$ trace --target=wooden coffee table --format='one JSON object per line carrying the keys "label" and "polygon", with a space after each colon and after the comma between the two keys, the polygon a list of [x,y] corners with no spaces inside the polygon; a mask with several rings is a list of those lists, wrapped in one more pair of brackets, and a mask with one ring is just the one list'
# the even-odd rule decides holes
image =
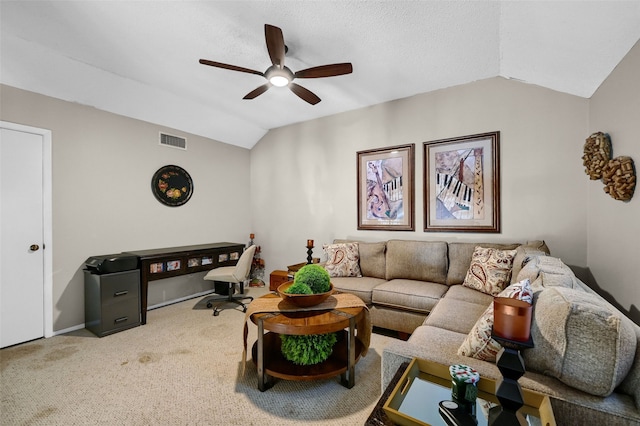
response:
{"label": "wooden coffee table", "polygon": [[[326,310],[303,310],[292,312],[280,312],[258,313],[251,315],[251,321],[258,326],[258,338],[252,348],[252,358],[257,367],[258,375],[258,387],[260,391],[265,391],[274,384],[270,381],[270,376],[276,377],[287,380],[312,380],[329,378],[341,374],[341,383],[348,388],[352,388],[355,383],[355,365],[358,361],[365,345],[355,335],[356,324],[364,314],[364,307],[355,307]],[[296,365],[285,358],[281,352],[281,341],[278,334],[297,335],[325,334],[336,331],[338,339],[329,358],[323,362],[318,364],[307,366]],[[280,297],[273,293],[261,297]]]}

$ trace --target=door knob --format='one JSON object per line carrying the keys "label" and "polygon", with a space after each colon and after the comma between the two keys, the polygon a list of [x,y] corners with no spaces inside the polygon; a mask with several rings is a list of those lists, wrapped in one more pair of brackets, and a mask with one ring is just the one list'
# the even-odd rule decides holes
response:
{"label": "door knob", "polygon": [[31,252],[32,251],[36,251],[40,249],[39,245],[35,244],[32,244],[30,247]]}

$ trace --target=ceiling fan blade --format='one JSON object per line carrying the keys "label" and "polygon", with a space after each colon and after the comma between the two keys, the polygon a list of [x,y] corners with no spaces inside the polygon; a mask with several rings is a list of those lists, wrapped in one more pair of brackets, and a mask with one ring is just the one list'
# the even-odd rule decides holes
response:
{"label": "ceiling fan blade", "polygon": [[260,86],[249,93],[242,98],[244,99],[253,99],[267,91],[271,86],[271,84],[269,83],[263,84],[265,85]]}
{"label": "ceiling fan blade", "polygon": [[318,104],[321,100],[317,95],[305,88],[293,82],[289,84],[289,89],[299,97],[312,105]]}
{"label": "ceiling fan blade", "polygon": [[265,36],[268,52],[273,65],[275,65],[281,68],[284,67],[285,51],[285,45],[282,30],[278,27],[267,24],[265,24]]}
{"label": "ceiling fan blade", "polygon": [[243,72],[253,74],[264,76],[264,73],[259,71],[254,70],[233,65],[226,64],[218,62],[208,60],[204,59],[200,59],[198,63],[211,66],[230,70]]}
{"label": "ceiling fan blade", "polygon": [[336,63],[338,64],[333,64],[314,67],[302,70],[295,73],[294,76],[296,78],[316,78],[337,76],[352,73],[353,68],[351,63]]}

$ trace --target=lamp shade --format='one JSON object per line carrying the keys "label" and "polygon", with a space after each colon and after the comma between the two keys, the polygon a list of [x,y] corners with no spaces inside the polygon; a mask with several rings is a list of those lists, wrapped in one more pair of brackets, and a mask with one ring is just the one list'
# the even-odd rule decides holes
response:
{"label": "lamp shade", "polygon": [[527,341],[530,336],[530,332],[532,309],[532,305],[527,302],[517,299],[502,297],[496,297],[494,300],[494,318],[493,333],[498,336],[506,339],[518,341]]}

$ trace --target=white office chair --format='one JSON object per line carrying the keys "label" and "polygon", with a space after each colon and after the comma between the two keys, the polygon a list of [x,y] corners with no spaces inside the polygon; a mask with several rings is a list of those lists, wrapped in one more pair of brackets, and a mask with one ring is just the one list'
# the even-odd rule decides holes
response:
{"label": "white office chair", "polygon": [[[221,267],[213,269],[207,273],[203,279],[228,283],[228,292],[227,297],[210,297],[206,299],[208,309],[213,306],[213,302],[219,301],[214,308],[213,315],[218,316],[220,312],[220,306],[229,303],[233,303],[242,306],[244,312],[246,312],[246,306],[242,301],[247,299],[252,301],[254,297],[244,296],[244,283],[249,277],[252,262],[256,249],[256,245],[252,245],[243,252],[235,266],[231,266]],[[233,296],[236,284],[239,284],[240,292],[239,296]]]}

